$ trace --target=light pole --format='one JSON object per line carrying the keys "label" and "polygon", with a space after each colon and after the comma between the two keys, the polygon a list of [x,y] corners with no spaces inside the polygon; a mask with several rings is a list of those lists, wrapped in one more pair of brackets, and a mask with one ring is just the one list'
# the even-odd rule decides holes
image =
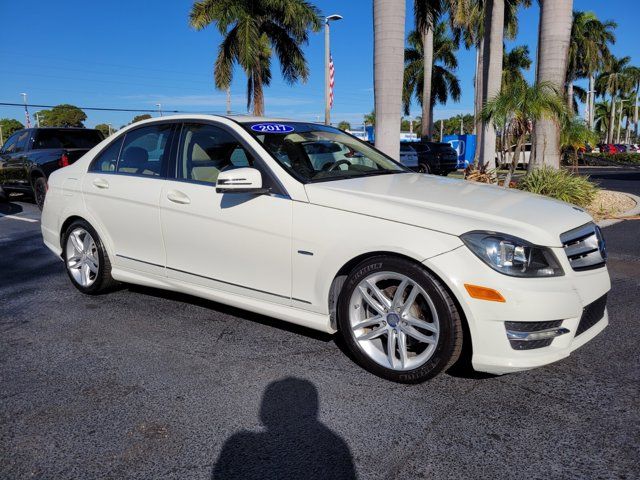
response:
{"label": "light pole", "polygon": [[30,128],[31,126],[30,120],[27,103],[27,93],[22,93],[20,94],[23,98],[23,101],[25,109],[26,125],[27,128]]}
{"label": "light pole", "polygon": [[112,124],[110,123],[107,124],[108,128],[109,136],[111,136],[112,132]]}
{"label": "light pole", "polygon": [[162,114],[162,107],[161,103],[157,103],[156,105],[158,108],[159,115],[160,117],[164,116]]}
{"label": "light pole", "polygon": [[333,14],[325,17],[325,124],[330,126],[330,74],[329,70],[330,58],[330,30],[329,23],[332,21],[342,20],[343,16],[337,14]]}

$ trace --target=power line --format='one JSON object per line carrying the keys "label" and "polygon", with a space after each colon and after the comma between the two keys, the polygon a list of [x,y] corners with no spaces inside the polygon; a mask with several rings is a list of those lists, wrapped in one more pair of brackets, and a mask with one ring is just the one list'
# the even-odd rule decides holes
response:
{"label": "power line", "polygon": [[[156,113],[159,111],[156,109],[129,109],[117,108],[95,107],[76,107],[82,110],[105,111],[132,112],[143,112]],[[0,106],[8,106],[25,107],[23,106],[38,108],[53,108],[57,105],[26,104],[22,103],[18,103],[0,102]],[[190,112],[175,110],[163,110],[163,112],[172,113],[197,113],[195,112]]]}

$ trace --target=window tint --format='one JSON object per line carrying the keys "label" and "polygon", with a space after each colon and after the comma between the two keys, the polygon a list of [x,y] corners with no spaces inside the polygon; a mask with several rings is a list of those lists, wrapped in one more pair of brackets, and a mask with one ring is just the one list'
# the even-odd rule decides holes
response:
{"label": "window tint", "polygon": [[102,133],[96,130],[86,129],[80,129],[76,130],[68,129],[45,129],[37,131],[33,148],[36,149],[62,148],[91,148],[103,140]]}
{"label": "window tint", "polygon": [[29,135],[30,132],[28,130],[24,130],[26,131],[18,132],[18,136],[15,145],[13,152],[21,152],[25,150],[26,148]]}
{"label": "window tint", "polygon": [[7,140],[3,146],[2,151],[4,153],[13,153],[15,150],[17,141],[20,134],[20,132],[16,132],[18,133],[15,133]]}
{"label": "window tint", "polygon": [[124,140],[124,136],[121,137],[100,153],[93,161],[89,170],[95,172],[115,172],[120,151]]}
{"label": "window tint", "polygon": [[222,170],[237,167],[253,166],[252,158],[232,135],[223,129],[212,125],[202,124],[185,124],[182,131],[182,137],[178,152],[178,157],[176,177],[182,179],[215,184],[218,176]]}
{"label": "window tint", "polygon": [[169,154],[167,143],[171,131],[172,125],[168,124],[145,126],[144,127],[128,132],[125,137],[124,142],[116,168],[116,172],[141,175],[154,176],[160,176],[162,173],[162,168],[163,162]]}

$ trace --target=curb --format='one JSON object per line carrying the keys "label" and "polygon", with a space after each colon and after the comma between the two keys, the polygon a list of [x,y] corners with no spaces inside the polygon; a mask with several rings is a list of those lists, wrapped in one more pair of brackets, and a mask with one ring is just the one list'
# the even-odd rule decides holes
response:
{"label": "curb", "polygon": [[615,192],[623,194],[631,198],[636,202],[636,206],[615,218],[601,220],[596,224],[602,228],[604,228],[616,224],[623,221],[628,217],[640,215],[640,197],[626,192],[615,191]]}

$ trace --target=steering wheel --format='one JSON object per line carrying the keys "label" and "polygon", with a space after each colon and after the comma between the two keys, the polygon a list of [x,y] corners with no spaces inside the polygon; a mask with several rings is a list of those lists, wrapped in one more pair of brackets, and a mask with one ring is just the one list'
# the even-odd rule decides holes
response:
{"label": "steering wheel", "polygon": [[[323,170],[328,171],[334,171],[338,169],[341,165],[345,164],[349,166],[353,164],[350,161],[345,159],[341,159],[331,164],[326,164],[323,168]],[[327,165],[329,165],[328,167],[327,169]]]}

